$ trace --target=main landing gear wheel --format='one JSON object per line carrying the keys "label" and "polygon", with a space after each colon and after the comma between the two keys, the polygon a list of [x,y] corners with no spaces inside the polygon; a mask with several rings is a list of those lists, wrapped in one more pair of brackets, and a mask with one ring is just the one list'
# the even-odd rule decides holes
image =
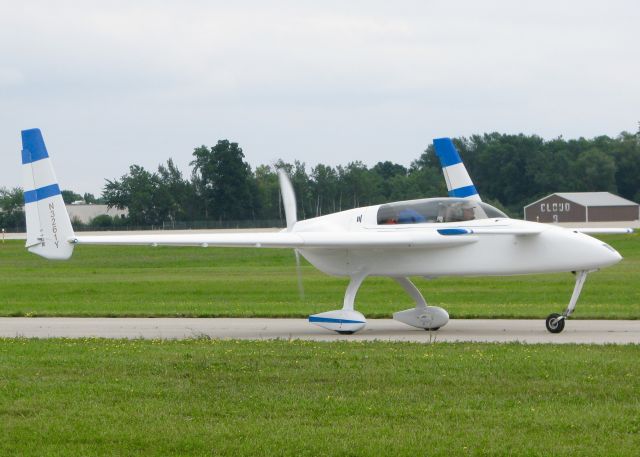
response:
{"label": "main landing gear wheel", "polygon": [[445,309],[434,306],[428,306],[423,296],[409,278],[405,277],[393,277],[394,280],[399,283],[406,292],[414,299],[416,306],[410,309],[393,313],[393,319],[408,325],[428,331],[437,331],[449,321],[449,316]]}
{"label": "main landing gear wheel", "polygon": [[546,327],[549,332],[554,333],[559,333],[563,331],[565,324],[565,317],[560,314],[556,313],[552,313],[547,317],[546,322]]}
{"label": "main landing gear wheel", "polygon": [[334,331],[342,335],[351,335],[363,329],[366,325],[366,319],[362,313],[354,310],[354,302],[357,291],[367,274],[361,273],[356,275],[352,276],[346,291],[343,304],[343,308],[339,310],[330,311],[309,316],[309,322],[313,324],[328,330]]}

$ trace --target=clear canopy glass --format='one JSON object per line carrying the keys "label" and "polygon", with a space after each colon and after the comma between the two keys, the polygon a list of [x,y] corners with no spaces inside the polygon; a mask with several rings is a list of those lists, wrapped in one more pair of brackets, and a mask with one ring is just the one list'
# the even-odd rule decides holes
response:
{"label": "clear canopy glass", "polygon": [[508,218],[504,213],[488,204],[481,202],[458,198],[435,198],[392,203],[380,206],[377,216],[378,225],[399,224],[434,223],[457,222],[482,219],[501,218]]}

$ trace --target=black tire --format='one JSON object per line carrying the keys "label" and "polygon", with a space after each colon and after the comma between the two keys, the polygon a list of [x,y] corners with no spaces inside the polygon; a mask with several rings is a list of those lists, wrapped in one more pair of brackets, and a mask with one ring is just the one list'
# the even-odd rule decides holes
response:
{"label": "black tire", "polygon": [[342,335],[350,335],[356,333],[353,331],[335,331],[338,333]]}
{"label": "black tire", "polygon": [[426,328],[423,330],[428,331],[436,331],[440,329],[440,327],[435,327],[433,328]]}
{"label": "black tire", "polygon": [[546,326],[547,330],[551,333],[559,333],[563,331],[565,324],[565,318],[559,319],[563,315],[556,313],[552,313],[547,317],[546,322]]}

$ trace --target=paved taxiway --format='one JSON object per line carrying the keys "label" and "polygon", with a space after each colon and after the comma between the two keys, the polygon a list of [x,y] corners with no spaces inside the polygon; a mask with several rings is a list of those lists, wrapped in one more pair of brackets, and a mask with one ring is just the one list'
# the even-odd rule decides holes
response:
{"label": "paved taxiway", "polygon": [[91,337],[114,338],[177,339],[205,337],[227,339],[294,339],[324,341],[344,340],[349,341],[380,340],[384,341],[445,342],[459,341],[549,343],[640,344],[640,320],[569,320],[563,333],[551,334],[546,331],[543,320],[488,320],[484,319],[452,320],[439,331],[431,332],[412,328],[390,319],[369,319],[366,329],[355,335],[339,335],[309,324],[306,319],[214,318],[0,318],[0,337],[30,337],[38,338],[61,337],[74,338]]}

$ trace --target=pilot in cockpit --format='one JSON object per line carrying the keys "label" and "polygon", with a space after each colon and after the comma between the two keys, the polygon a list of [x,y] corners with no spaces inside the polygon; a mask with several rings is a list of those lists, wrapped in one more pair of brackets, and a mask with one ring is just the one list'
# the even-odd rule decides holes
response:
{"label": "pilot in cockpit", "polygon": [[462,202],[453,204],[449,207],[447,213],[446,222],[454,222],[467,221],[476,219],[473,202]]}
{"label": "pilot in cockpit", "polygon": [[473,220],[475,219],[475,215],[474,206],[473,207],[471,203],[466,203],[463,205],[462,212],[462,220],[465,221]]}

